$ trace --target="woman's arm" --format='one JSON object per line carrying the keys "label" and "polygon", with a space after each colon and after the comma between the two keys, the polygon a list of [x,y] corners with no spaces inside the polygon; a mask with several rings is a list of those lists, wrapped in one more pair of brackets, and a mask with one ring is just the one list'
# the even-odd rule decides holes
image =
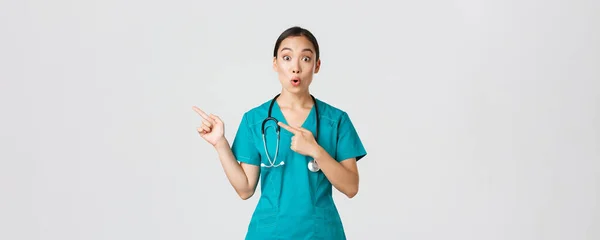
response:
{"label": "woman's arm", "polygon": [[216,150],[220,159],[221,164],[230,183],[241,198],[245,200],[251,197],[254,193],[258,181],[259,167],[254,165],[243,163],[239,163],[235,156],[231,147],[224,134],[224,123],[218,116],[211,114],[209,115],[199,108],[195,106],[193,108],[203,119],[201,127],[198,127],[197,130],[201,137],[211,144]]}
{"label": "woman's arm", "polygon": [[332,158],[328,152],[320,146],[318,146],[318,150],[312,156],[318,164],[325,175],[335,188],[344,194],[349,198],[353,198],[358,193],[359,185],[359,174],[355,158],[346,159],[339,162]]}
{"label": "woman's arm", "polygon": [[326,150],[316,142],[315,138],[309,130],[303,128],[291,127],[279,121],[278,125],[294,134],[291,145],[292,150],[303,155],[312,157],[318,164],[325,175],[335,188],[350,198],[354,197],[358,193],[359,177],[357,166],[355,158],[343,159],[345,160],[339,162],[330,156]]}
{"label": "woman's arm", "polygon": [[224,137],[215,144],[215,148],[219,156],[220,162],[229,181],[239,196],[244,200],[250,198],[254,193],[257,185],[259,174],[259,167],[254,165],[243,163],[238,163],[232,151],[229,143],[225,137]]}

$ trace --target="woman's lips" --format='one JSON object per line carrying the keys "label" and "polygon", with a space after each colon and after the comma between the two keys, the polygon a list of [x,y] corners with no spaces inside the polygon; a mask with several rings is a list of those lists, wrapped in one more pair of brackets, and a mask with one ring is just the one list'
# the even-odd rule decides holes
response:
{"label": "woman's lips", "polygon": [[300,78],[296,77],[295,77],[291,79],[291,84],[294,86],[299,86],[301,82]]}

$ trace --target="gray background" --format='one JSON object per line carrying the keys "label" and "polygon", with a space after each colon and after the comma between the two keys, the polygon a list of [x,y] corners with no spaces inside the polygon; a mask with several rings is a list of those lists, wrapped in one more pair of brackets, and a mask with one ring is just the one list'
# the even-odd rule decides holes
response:
{"label": "gray background", "polygon": [[0,127],[0,239],[215,239],[242,239],[259,195],[245,202],[238,198],[225,177],[215,151],[194,132],[202,119],[190,108],[194,104],[226,121],[226,136],[232,141],[243,112],[271,98],[281,88],[271,67],[272,48],[279,33],[292,25],[307,27],[317,36],[322,48],[322,69],[311,86],[313,95],[349,112],[370,155],[360,162],[361,185],[359,194],[352,200],[335,193],[349,239],[600,239],[600,139],[600,13],[600,1],[418,1],[398,2],[368,1],[364,3],[309,1],[210,2],[192,1],[15,1],[5,0],[0,2]]}

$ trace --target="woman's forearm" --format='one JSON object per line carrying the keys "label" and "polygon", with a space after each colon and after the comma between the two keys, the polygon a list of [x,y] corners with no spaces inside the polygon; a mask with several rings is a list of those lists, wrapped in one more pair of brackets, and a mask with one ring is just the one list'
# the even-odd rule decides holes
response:
{"label": "woman's forearm", "polygon": [[222,166],[227,177],[230,183],[237,193],[242,199],[247,199],[251,197],[254,193],[255,187],[257,181],[248,176],[258,175],[257,174],[247,173],[245,172],[251,169],[244,169],[237,160],[233,154],[229,143],[225,137],[214,146],[217,152]]}
{"label": "woman's forearm", "polygon": [[351,198],[357,194],[359,186],[359,175],[357,171],[349,169],[336,160],[330,156],[328,152],[321,147],[319,149],[315,155],[314,154],[314,158],[327,178],[332,184],[333,186],[348,197]]}

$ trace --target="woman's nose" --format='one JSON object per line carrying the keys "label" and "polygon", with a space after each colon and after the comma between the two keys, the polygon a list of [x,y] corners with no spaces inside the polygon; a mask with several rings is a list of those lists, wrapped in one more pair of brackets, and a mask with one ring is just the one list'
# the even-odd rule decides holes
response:
{"label": "woman's nose", "polygon": [[300,69],[298,65],[297,64],[293,66],[292,67],[292,71],[295,75],[296,74],[300,73]]}

